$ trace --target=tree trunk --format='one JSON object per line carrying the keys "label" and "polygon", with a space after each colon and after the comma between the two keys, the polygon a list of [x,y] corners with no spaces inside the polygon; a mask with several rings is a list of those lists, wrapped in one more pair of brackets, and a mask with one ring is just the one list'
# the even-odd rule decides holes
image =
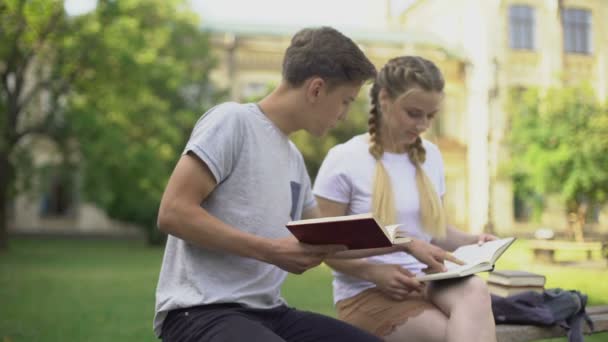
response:
{"label": "tree trunk", "polygon": [[12,178],[12,167],[9,162],[8,158],[8,154],[4,152],[0,152],[0,251],[6,250],[8,246],[8,212],[9,190],[9,185]]}
{"label": "tree trunk", "polygon": [[577,212],[577,225],[575,225],[575,240],[579,242],[585,241],[584,240],[584,228],[586,221],[587,213],[588,209],[588,205],[587,203],[583,203],[579,205]]}
{"label": "tree trunk", "polygon": [[586,218],[588,207],[587,203],[573,203],[569,208],[568,213],[569,237],[575,241],[580,242],[584,242],[584,226],[586,222]]}

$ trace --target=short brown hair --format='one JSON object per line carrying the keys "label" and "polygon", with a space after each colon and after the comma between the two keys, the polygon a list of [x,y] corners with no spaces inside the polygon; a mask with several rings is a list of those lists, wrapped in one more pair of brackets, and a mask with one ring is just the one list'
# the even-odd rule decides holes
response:
{"label": "short brown hair", "polygon": [[363,82],[375,78],[376,70],[374,66],[356,44],[349,38],[331,27],[302,29],[294,35],[284,57],[282,74],[284,79],[293,86],[299,86],[308,78],[316,76],[336,85],[354,82]]}

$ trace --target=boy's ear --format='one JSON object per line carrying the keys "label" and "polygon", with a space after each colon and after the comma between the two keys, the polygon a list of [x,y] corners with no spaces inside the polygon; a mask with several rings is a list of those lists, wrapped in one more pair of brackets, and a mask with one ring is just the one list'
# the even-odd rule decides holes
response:
{"label": "boy's ear", "polygon": [[316,102],[324,89],[322,88],[326,87],[326,83],[322,78],[318,77],[313,77],[308,80],[306,87],[306,94],[308,99],[312,102]]}

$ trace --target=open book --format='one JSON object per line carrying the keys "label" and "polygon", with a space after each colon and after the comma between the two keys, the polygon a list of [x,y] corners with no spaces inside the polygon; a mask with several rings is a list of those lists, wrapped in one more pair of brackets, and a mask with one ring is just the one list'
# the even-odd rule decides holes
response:
{"label": "open book", "polygon": [[291,232],[300,242],[317,245],[326,244],[335,244],[344,245],[351,249],[363,249],[385,247],[389,247],[394,244],[405,243],[412,240],[406,236],[403,236],[398,228],[401,225],[395,225],[383,226],[375,219],[371,213],[363,214],[291,221],[286,226]]}
{"label": "open book", "polygon": [[420,274],[415,278],[421,281],[427,281],[454,278],[462,277],[481,272],[493,270],[496,261],[514,241],[516,239],[511,237],[487,242],[481,245],[475,244],[462,246],[456,249],[452,254],[457,258],[465,263],[464,265],[459,265],[446,260],[445,265],[448,271],[430,274]]}

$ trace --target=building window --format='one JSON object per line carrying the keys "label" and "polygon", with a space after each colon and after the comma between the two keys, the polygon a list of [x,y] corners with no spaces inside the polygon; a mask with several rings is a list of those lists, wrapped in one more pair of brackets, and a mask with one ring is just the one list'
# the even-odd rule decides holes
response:
{"label": "building window", "polygon": [[512,5],[509,10],[510,46],[513,49],[534,50],[535,46],[534,41],[534,30],[535,26],[534,13],[534,8],[526,5]]}
{"label": "building window", "polygon": [[47,191],[43,193],[40,206],[40,213],[42,217],[63,217],[71,214],[73,205],[72,187],[70,181],[64,177],[55,176],[51,178]]}
{"label": "building window", "polygon": [[567,8],[563,10],[563,26],[564,48],[567,53],[590,54],[592,49],[591,42],[591,11],[580,9]]}

